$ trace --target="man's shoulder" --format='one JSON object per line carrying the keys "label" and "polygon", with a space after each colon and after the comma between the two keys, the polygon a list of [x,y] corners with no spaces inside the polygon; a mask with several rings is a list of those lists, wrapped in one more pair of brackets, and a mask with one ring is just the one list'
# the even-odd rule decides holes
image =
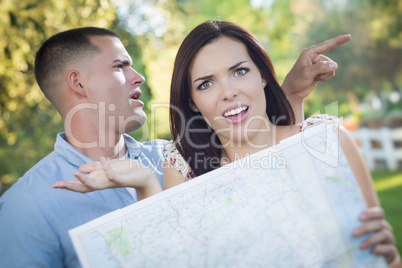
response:
{"label": "man's shoulder", "polygon": [[[36,211],[37,207],[37,203],[36,201],[38,196],[43,196],[44,192],[44,189],[51,187],[47,178],[53,173],[52,171],[57,166],[56,162],[59,155],[53,151],[41,160],[30,169],[0,197],[0,210],[3,214],[6,211],[15,210],[22,214],[22,209],[26,212],[31,211]],[[46,187],[42,186],[46,185]]]}
{"label": "man's shoulder", "polygon": [[67,163],[67,162],[61,155],[54,151],[53,151],[43,158],[27,171],[16,183],[17,184],[22,182],[26,179],[34,177],[41,173],[41,175],[44,173],[49,174],[49,175],[58,170],[58,167],[62,167],[63,163]]}
{"label": "man's shoulder", "polygon": [[24,175],[20,177],[16,183],[1,196],[4,202],[4,198],[11,198],[11,196],[18,198],[24,198],[24,196],[29,196],[36,197],[40,196],[44,194],[48,194],[47,191],[54,190],[51,185],[56,181],[61,180],[66,176],[71,175],[71,179],[73,179],[72,174],[73,170],[68,170],[73,168],[61,155],[54,151],[43,158],[27,171]]}
{"label": "man's shoulder", "polygon": [[22,178],[31,176],[37,172],[43,169],[47,169],[49,165],[52,165],[55,161],[59,160],[60,156],[59,154],[58,154],[54,151],[53,151],[40,160],[25,173],[20,179]]}
{"label": "man's shoulder", "polygon": [[64,133],[58,133],[56,139],[55,146],[55,150],[54,150],[40,160],[26,172],[23,176],[19,178],[15,185],[17,185],[25,180],[29,178],[35,177],[38,173],[42,175],[44,171],[50,175],[60,169],[56,167],[61,167],[67,162],[64,156],[59,153],[64,153],[65,149],[61,144],[65,143],[64,137]]}

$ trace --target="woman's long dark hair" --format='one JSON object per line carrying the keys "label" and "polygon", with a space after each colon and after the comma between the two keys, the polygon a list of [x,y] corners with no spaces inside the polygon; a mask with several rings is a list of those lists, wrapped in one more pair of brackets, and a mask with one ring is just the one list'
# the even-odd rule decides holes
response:
{"label": "woman's long dark hair", "polygon": [[195,175],[198,176],[217,168],[220,166],[221,153],[220,142],[214,132],[200,114],[192,111],[189,104],[189,100],[191,100],[191,85],[189,71],[190,66],[197,52],[204,46],[223,36],[237,40],[243,43],[246,47],[249,55],[258,68],[262,76],[268,82],[264,89],[266,100],[266,112],[271,122],[276,125],[287,125],[294,124],[295,118],[292,108],[280,86],[277,80],[273,66],[269,56],[264,48],[253,34],[247,30],[233,23],[224,21],[207,21],[194,28],[184,40],[178,51],[175,61],[171,84],[170,101],[170,122],[172,139],[176,142],[176,146],[180,153],[190,166]]}

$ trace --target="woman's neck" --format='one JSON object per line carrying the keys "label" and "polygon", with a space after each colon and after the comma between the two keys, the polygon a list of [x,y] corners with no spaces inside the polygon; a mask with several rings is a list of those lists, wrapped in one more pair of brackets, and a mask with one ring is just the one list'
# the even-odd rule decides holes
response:
{"label": "woman's neck", "polygon": [[299,128],[295,126],[276,126],[272,124],[266,129],[258,132],[251,136],[234,141],[232,139],[231,141],[227,140],[224,146],[222,150],[222,155],[221,159],[222,165],[230,163],[247,156],[258,152],[262,150],[276,145],[282,140],[286,138],[294,135],[299,132]]}

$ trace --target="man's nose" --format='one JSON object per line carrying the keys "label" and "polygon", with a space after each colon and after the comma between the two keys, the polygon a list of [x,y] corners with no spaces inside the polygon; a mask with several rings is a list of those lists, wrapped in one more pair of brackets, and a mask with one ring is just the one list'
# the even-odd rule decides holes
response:
{"label": "man's nose", "polygon": [[131,67],[131,74],[130,80],[131,78],[130,84],[135,85],[137,87],[141,86],[145,81],[145,78],[140,74],[136,71],[135,70],[135,69]]}

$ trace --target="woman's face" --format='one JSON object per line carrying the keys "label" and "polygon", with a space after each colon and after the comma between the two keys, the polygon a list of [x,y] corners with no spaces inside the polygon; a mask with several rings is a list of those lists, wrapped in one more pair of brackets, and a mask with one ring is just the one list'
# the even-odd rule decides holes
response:
{"label": "woman's face", "polygon": [[191,90],[192,102],[190,100],[190,105],[193,111],[200,112],[205,119],[217,134],[222,144],[226,144],[226,142],[247,139],[251,139],[253,135],[262,129],[266,129],[269,121],[266,112],[266,103],[263,83],[265,80],[261,77],[261,73],[250,57],[245,46],[242,42],[226,37],[221,37],[200,49],[196,55],[190,67]]}

